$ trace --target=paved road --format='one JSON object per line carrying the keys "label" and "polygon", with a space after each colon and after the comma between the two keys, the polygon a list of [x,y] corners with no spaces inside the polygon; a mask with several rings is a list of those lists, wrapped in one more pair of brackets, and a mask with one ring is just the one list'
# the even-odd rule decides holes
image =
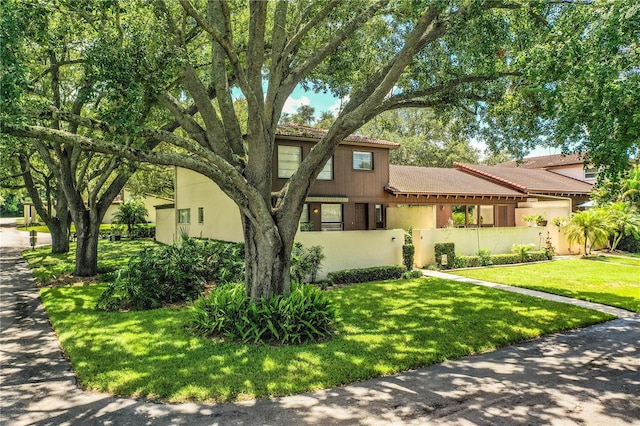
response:
{"label": "paved road", "polygon": [[577,331],[549,336],[493,352],[404,373],[332,389],[289,397],[216,405],[179,404],[169,405],[85,392],[79,389],[49,324],[28,270],[17,249],[3,247],[0,253],[0,323],[2,332],[0,338],[0,425],[73,425],[77,424],[178,425],[186,424],[239,425],[429,424],[440,425],[640,425],[640,318],[636,315]]}

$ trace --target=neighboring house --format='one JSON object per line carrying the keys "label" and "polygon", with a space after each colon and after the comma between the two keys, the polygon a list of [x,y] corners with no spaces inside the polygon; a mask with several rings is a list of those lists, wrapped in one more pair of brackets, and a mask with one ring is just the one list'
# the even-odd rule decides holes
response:
{"label": "neighboring house", "polygon": [[[337,269],[400,263],[404,229],[424,230],[413,234],[420,240],[417,264],[421,266],[432,260],[433,242],[455,237],[450,229],[460,228],[460,253],[474,254],[484,240],[493,253],[508,252],[513,243],[541,242],[542,229],[524,229],[523,215],[538,214],[551,219],[557,217],[567,218],[578,203],[587,201],[591,185],[550,171],[458,164],[452,169],[389,165],[389,151],[400,146],[392,142],[352,135],[341,143],[312,186],[303,209],[300,227],[296,240],[306,245],[321,245],[326,249],[325,273]],[[175,205],[166,204],[157,207],[157,240],[169,244],[184,235],[232,241],[244,240],[238,207],[209,178],[187,169],[175,168]],[[275,192],[283,186],[325,131],[300,125],[279,126],[276,136],[276,150],[272,166],[272,187]],[[483,240],[475,229],[485,234],[493,233],[491,238]],[[472,238],[465,230],[477,232]],[[506,234],[502,229],[514,229]],[[335,231],[331,232],[306,232],[302,231]]]}
{"label": "neighboring house", "polygon": [[506,162],[498,165],[502,167],[507,167],[527,169],[539,169],[546,170],[593,184],[597,181],[597,168],[590,166],[585,166],[583,156],[577,152],[570,154],[556,154],[544,156],[540,156],[525,158],[519,162],[515,161]]}

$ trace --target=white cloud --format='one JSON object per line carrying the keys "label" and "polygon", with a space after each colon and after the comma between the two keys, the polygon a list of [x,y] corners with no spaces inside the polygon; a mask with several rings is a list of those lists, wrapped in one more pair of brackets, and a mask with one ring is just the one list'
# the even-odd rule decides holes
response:
{"label": "white cloud", "polygon": [[283,112],[289,114],[293,114],[297,113],[298,108],[303,105],[310,105],[310,99],[306,96],[302,96],[301,98],[297,99],[290,97],[287,99],[284,105]]}

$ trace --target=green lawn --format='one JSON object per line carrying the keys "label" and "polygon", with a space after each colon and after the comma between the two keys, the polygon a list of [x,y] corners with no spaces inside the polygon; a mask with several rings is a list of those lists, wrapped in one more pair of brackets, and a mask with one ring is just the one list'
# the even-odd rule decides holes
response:
{"label": "green lawn", "polygon": [[[45,225],[38,225],[32,226],[34,225],[26,226],[22,225],[17,228],[18,230],[23,231],[29,231],[33,230],[44,233],[50,233],[49,228]],[[115,226],[112,224],[100,224],[100,232],[109,232]],[[75,231],[75,225],[71,223],[71,228],[70,230],[73,234]],[[122,226],[119,227],[122,229]]]}
{"label": "green lawn", "polygon": [[628,265],[640,267],[640,258],[635,257],[619,256],[599,256],[588,260],[608,263]]}
{"label": "green lawn", "polygon": [[593,260],[581,259],[561,260],[550,262],[508,267],[495,267],[460,271],[456,271],[455,274],[471,278],[528,288],[622,308],[640,313],[640,267],[636,264],[630,264],[636,260],[613,257],[599,258]]}
{"label": "green lawn", "polygon": [[[70,252],[63,254],[51,254],[51,246],[46,246],[40,247],[33,250],[30,249],[23,252],[23,256],[27,261],[31,269],[32,274],[37,281],[43,285],[50,285],[65,276],[73,273],[75,257],[76,243],[70,243]],[[130,256],[137,253],[146,247],[152,247],[157,245],[156,241],[149,239],[139,239],[135,240],[124,240],[116,242],[111,242],[107,240],[100,240],[98,248],[99,255],[98,266],[98,273],[104,273],[114,271],[126,264]]]}
{"label": "green lawn", "polygon": [[119,395],[154,398],[172,401],[231,401],[251,398],[293,394],[341,385],[486,351],[556,331],[584,326],[612,319],[607,314],[488,288],[432,278],[353,285],[329,292],[339,311],[338,334],[329,342],[296,346],[256,346],[221,342],[193,336],[185,327],[190,313],[187,308],[170,308],[138,312],[111,313],[96,311],[93,307],[105,285],[43,288],[42,299],[53,325],[82,385],[91,390],[107,391]]}

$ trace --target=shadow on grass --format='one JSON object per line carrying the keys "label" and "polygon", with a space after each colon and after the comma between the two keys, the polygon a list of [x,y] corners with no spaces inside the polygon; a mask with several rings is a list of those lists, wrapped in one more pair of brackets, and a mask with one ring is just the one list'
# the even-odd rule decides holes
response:
{"label": "shadow on grass", "polygon": [[255,397],[287,395],[349,383],[487,351],[555,331],[601,322],[612,317],[597,312],[499,291],[442,280],[417,280],[351,286],[331,293],[341,315],[337,337],[328,342],[295,346],[269,347],[216,342],[192,336],[186,328],[189,312],[184,309],[163,309],[143,312],[105,313],[92,310],[101,288],[57,288],[44,290],[43,297],[50,317],[83,385],[117,394],[167,399],[174,401],[195,400],[230,401]]}

